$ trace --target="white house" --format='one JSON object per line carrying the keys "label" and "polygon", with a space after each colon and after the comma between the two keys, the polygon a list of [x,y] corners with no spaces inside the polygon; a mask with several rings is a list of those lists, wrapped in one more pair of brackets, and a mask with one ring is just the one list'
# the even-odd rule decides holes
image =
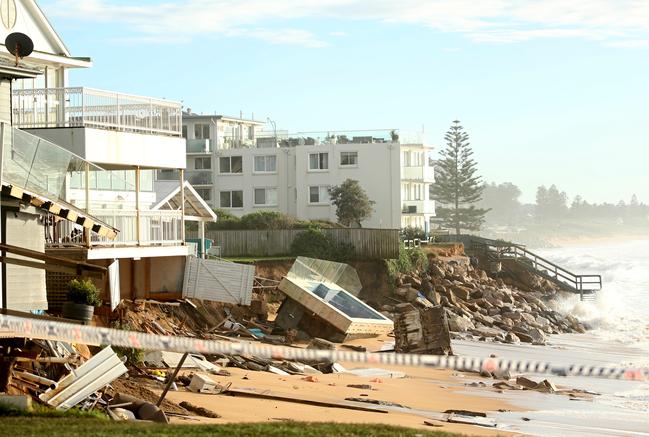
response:
{"label": "white house", "polygon": [[[174,169],[178,175],[177,183],[180,188],[186,161],[185,141],[182,135],[182,105],[178,102],[118,92],[71,86],[68,82],[68,71],[73,68],[88,68],[92,66],[90,58],[73,57],[34,0],[2,1],[0,12],[0,43],[9,33],[22,32],[34,41],[34,53],[21,61],[44,74],[14,82],[11,117],[14,126],[72,152],[76,158],[70,160],[62,197],[71,204],[119,230],[117,239],[111,240],[82,229],[78,224],[62,221],[56,223],[50,231],[47,250],[53,254],[106,263],[120,259],[122,289],[127,296],[140,296],[155,290],[180,290],[182,275],[176,274],[189,250],[184,237],[184,204],[177,208],[154,208],[157,203],[153,177],[158,169]],[[0,50],[9,56],[5,47],[0,45]]]}
{"label": "white house", "polygon": [[[336,220],[336,212],[329,199],[327,189],[348,179],[358,180],[370,199],[376,202],[373,215],[362,224],[366,228],[396,228],[414,226],[429,230],[430,218],[435,215],[435,203],[429,197],[429,189],[434,180],[434,171],[429,159],[432,148],[419,141],[400,141],[397,131],[314,132],[289,135],[283,132],[262,132],[260,122],[222,117],[212,121],[209,116],[183,116],[183,129],[187,134],[187,177],[212,207],[225,209],[238,216],[261,210],[279,211],[302,219]],[[245,141],[238,144],[226,143],[216,133],[220,118],[240,124],[242,130],[248,134]],[[176,179],[176,173],[166,172],[157,176],[162,179]],[[201,147],[197,147],[196,134],[202,134]]]}

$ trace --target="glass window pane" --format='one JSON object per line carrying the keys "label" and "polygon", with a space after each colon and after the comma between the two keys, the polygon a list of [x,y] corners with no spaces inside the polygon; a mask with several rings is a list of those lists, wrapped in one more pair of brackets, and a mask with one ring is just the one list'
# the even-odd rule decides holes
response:
{"label": "glass window pane", "polygon": [[71,172],[70,175],[70,188],[73,189],[80,189],[84,188],[83,182],[84,178],[85,177],[83,172]]}
{"label": "glass window pane", "polygon": [[321,153],[320,156],[320,169],[328,169],[328,153]]}
{"label": "glass window pane", "polygon": [[310,154],[309,157],[309,169],[313,170],[318,169],[318,154]]}
{"label": "glass window pane", "polygon": [[255,189],[254,192],[254,201],[255,205],[265,205],[266,203],[266,190],[264,189]]}
{"label": "glass window pane", "polygon": [[273,205],[273,206],[278,204],[277,193],[277,189],[267,189],[266,192],[266,204],[269,205]]}
{"label": "glass window pane", "polygon": [[230,193],[229,191],[223,191],[221,192],[220,193],[220,207],[225,208],[229,208],[231,205],[231,201],[230,203],[231,198]]}
{"label": "glass window pane", "polygon": [[328,187],[322,186],[318,188],[320,188],[320,202],[323,203],[329,203],[330,200],[328,191]]}
{"label": "glass window pane", "polygon": [[276,170],[276,156],[268,156],[266,162],[266,171],[271,172],[275,172]]}
{"label": "glass window pane", "polygon": [[111,173],[112,181],[111,185],[113,190],[122,191],[126,190],[126,186],[125,173],[124,171],[112,171]]}
{"label": "glass window pane", "polygon": [[100,171],[98,172],[97,173],[97,188],[101,190],[102,189],[110,190],[111,188],[111,172],[109,171]]}
{"label": "glass window pane", "polygon": [[234,173],[242,173],[243,166],[242,163],[242,157],[240,156],[234,156],[232,157],[231,158],[231,172]]}
{"label": "glass window pane", "polygon": [[261,172],[265,171],[265,161],[263,156],[255,156],[254,159],[254,170],[257,172]]}
{"label": "glass window pane", "polygon": [[219,163],[220,161],[220,172],[223,173],[230,173],[231,171],[230,162],[230,158],[228,157],[221,157]]}
{"label": "glass window pane", "polygon": [[154,170],[141,170],[140,181],[140,191],[146,191],[150,192],[154,191]]}
{"label": "glass window pane", "polygon": [[235,208],[242,208],[243,206],[243,191],[232,191],[232,207]]}
{"label": "glass window pane", "polygon": [[310,203],[319,203],[319,187],[315,186],[316,187],[310,187],[310,200],[309,198]]}

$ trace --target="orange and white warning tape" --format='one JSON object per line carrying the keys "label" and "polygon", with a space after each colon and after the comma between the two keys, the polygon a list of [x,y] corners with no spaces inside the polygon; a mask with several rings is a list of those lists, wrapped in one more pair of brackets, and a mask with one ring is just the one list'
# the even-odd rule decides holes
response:
{"label": "orange and white warning tape", "polygon": [[492,358],[477,358],[458,356],[445,356],[393,353],[367,353],[338,350],[320,350],[271,345],[249,342],[236,342],[218,341],[187,337],[167,336],[66,323],[56,321],[0,315],[0,332],[10,332],[16,337],[52,340],[93,345],[108,345],[143,349],[206,354],[249,355],[279,360],[349,362],[379,365],[419,366],[466,371],[486,370],[490,372],[505,371],[520,373],[536,373],[566,376],[582,376],[629,380],[647,380],[649,376],[649,369],[582,365],[554,365],[550,362],[515,360]]}

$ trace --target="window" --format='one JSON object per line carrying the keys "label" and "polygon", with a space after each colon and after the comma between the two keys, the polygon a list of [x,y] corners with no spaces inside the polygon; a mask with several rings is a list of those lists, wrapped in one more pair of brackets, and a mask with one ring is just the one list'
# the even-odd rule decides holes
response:
{"label": "window", "polygon": [[254,204],[257,206],[275,206],[278,204],[277,195],[277,188],[255,188],[254,191]]}
{"label": "window", "polygon": [[254,156],[254,172],[261,173],[267,173],[276,172],[276,155],[264,155],[262,156]]}
{"label": "window", "polygon": [[182,127],[182,137],[186,139],[187,137],[187,127],[188,126],[184,125]]}
{"label": "window", "polygon": [[243,191],[220,191],[220,208],[243,208]]}
{"label": "window", "polygon": [[422,152],[408,151],[404,151],[403,154],[403,159],[402,159],[404,167],[419,167],[424,166],[424,153]]}
{"label": "window", "polygon": [[242,156],[233,156],[229,157],[221,157],[219,165],[220,173],[242,173],[243,166],[242,163]]}
{"label": "window", "polygon": [[328,153],[310,153],[309,156],[309,170],[328,170]]}
{"label": "window", "polygon": [[343,166],[357,166],[358,164],[358,152],[341,152],[340,157],[340,165]]}
{"label": "window", "polygon": [[206,201],[210,201],[211,199],[211,189],[207,188],[195,188],[196,191],[202,199]]}
{"label": "window", "polygon": [[194,125],[194,133],[195,139],[209,139],[210,137],[210,125],[208,124],[202,124],[198,123]]}
{"label": "window", "polygon": [[200,158],[195,158],[195,169],[198,170],[211,169],[211,158],[209,157],[198,157]]}
{"label": "window", "polygon": [[328,191],[329,186],[310,186],[309,189],[309,203],[314,204],[324,204],[329,203],[330,199]]}

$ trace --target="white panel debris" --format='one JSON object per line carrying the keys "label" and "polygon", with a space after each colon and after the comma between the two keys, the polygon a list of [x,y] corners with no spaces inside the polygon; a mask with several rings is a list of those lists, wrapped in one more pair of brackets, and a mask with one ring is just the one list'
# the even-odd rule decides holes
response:
{"label": "white panel debris", "polygon": [[55,389],[47,391],[39,396],[40,400],[52,406],[62,410],[70,409],[85,399],[92,394],[106,386],[122,375],[128,370],[120,359],[108,345],[104,349],[78,368],[74,370],[60,381]]}
{"label": "white panel debris", "polygon": [[210,260],[188,257],[186,262],[183,289],[183,297],[249,306],[251,302],[254,282],[255,266],[240,264],[218,260]]}

